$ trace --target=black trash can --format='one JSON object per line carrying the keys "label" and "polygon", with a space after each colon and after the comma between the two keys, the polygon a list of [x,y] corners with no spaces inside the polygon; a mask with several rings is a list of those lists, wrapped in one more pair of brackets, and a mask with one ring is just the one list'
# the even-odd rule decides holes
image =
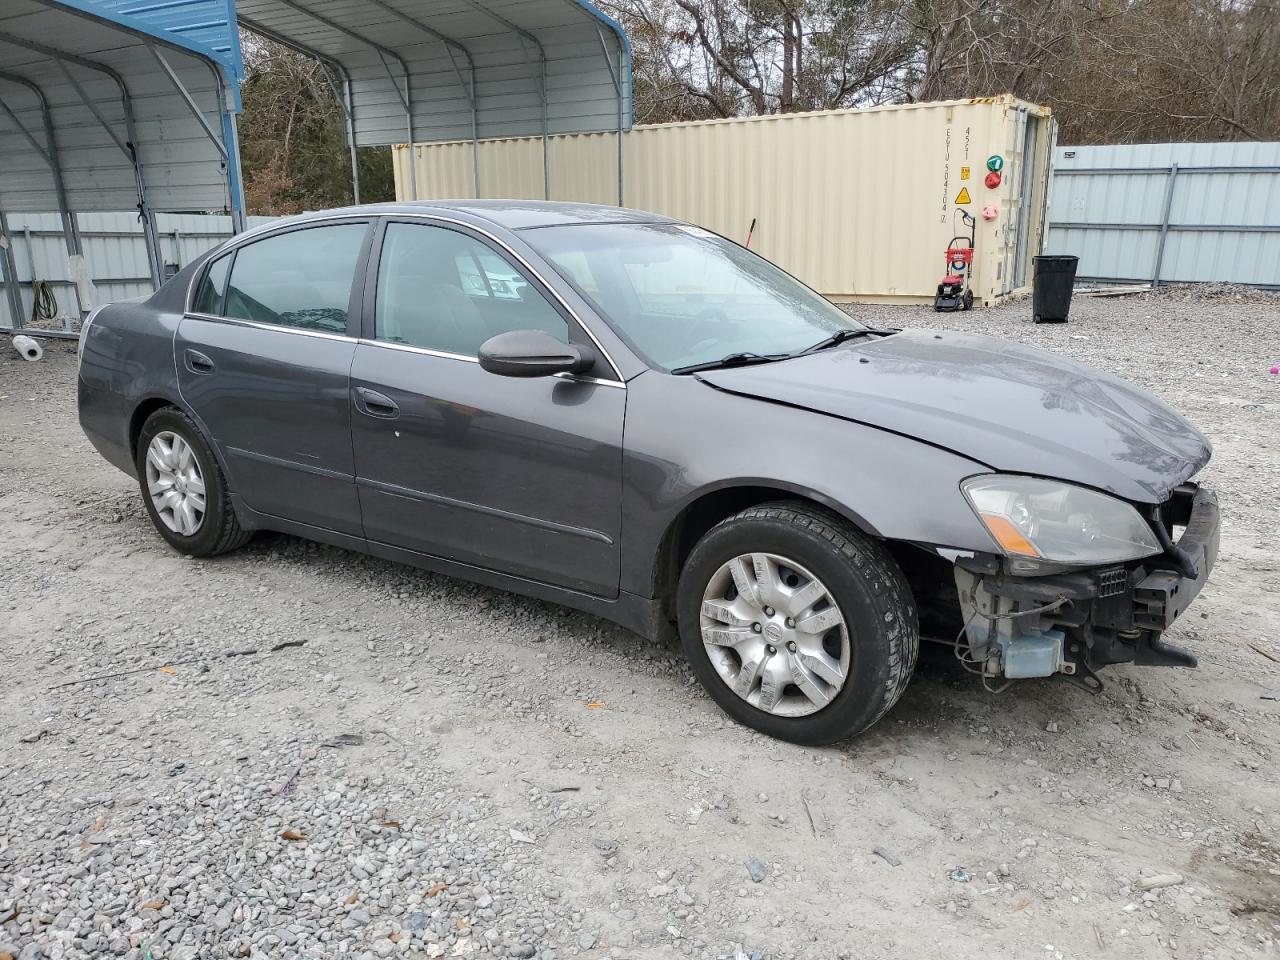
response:
{"label": "black trash can", "polygon": [[1033,314],[1036,323],[1054,323],[1067,321],[1079,257],[1068,255],[1042,255],[1034,257],[1033,292]]}

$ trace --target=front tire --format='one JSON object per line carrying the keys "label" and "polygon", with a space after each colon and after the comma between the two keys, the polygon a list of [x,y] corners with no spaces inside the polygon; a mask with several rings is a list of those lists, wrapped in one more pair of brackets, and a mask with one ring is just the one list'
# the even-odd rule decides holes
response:
{"label": "front tire", "polygon": [[209,444],[193,421],[181,411],[172,407],[165,407],[151,414],[143,424],[138,441],[135,461],[144,506],[157,531],[176,550],[190,556],[209,557],[238,548],[250,539],[252,533],[240,528],[231,503],[229,485]]}
{"label": "front tire", "polygon": [[680,638],[694,671],[707,691],[732,718],[771,737],[810,746],[830,744],[862,733],[880,719],[903,693],[914,669],[919,646],[918,616],[903,574],[883,545],[865,536],[837,516],[807,504],[782,502],[750,508],[717,524],[694,548],[683,567],[676,595]]}

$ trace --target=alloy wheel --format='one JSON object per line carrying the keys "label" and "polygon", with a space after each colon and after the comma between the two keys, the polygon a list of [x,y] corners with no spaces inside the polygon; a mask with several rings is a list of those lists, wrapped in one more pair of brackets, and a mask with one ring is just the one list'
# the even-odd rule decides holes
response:
{"label": "alloy wheel", "polygon": [[717,673],[736,695],[762,711],[781,717],[805,717],[827,706],[845,686],[850,664],[850,645],[845,620],[829,589],[811,572],[790,559],[771,553],[740,554],[721,566],[710,579],[703,595],[700,620],[701,635],[709,658]]}
{"label": "alloy wheel", "polygon": [[206,509],[206,491],[199,464],[189,443],[173,431],[162,431],[153,437],[148,447],[146,461],[147,488],[157,514],[168,530],[183,536],[193,536],[201,529]]}

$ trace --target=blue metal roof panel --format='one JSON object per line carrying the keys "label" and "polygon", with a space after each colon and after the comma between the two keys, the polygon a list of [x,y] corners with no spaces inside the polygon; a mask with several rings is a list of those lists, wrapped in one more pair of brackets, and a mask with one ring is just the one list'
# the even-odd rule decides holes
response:
{"label": "blue metal roof panel", "polygon": [[243,63],[235,14],[235,0],[53,0],[57,4],[78,10],[207,56],[223,66],[238,79],[243,77]]}

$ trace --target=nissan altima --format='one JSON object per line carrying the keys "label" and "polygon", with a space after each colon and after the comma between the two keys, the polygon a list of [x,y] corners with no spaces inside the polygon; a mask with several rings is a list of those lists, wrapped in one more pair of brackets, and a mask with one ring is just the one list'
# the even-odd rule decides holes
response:
{"label": "nissan altima", "polygon": [[803,744],[827,744],[865,731],[892,707],[912,677],[921,636],[944,644],[991,691],[1021,679],[1055,676],[1096,688],[1098,670],[1111,663],[1195,666],[1195,656],[1164,641],[1162,635],[1202,588],[1218,553],[1218,501],[1193,479],[1211,456],[1207,440],[1172,408],[1127,382],[1037,349],[973,334],[867,327],[753,252],[700,227],[644,212],[595,205],[513,201],[378,204],[306,215],[241,234],[184,268],[149,299],[105,306],[88,317],[80,339],[79,414],[84,431],[103,457],[137,479],[143,504],[161,538],[179,552],[205,558],[241,547],[257,530],[281,531],[579,608],[653,638],[675,631],[701,684],[729,715],[761,732]]}

